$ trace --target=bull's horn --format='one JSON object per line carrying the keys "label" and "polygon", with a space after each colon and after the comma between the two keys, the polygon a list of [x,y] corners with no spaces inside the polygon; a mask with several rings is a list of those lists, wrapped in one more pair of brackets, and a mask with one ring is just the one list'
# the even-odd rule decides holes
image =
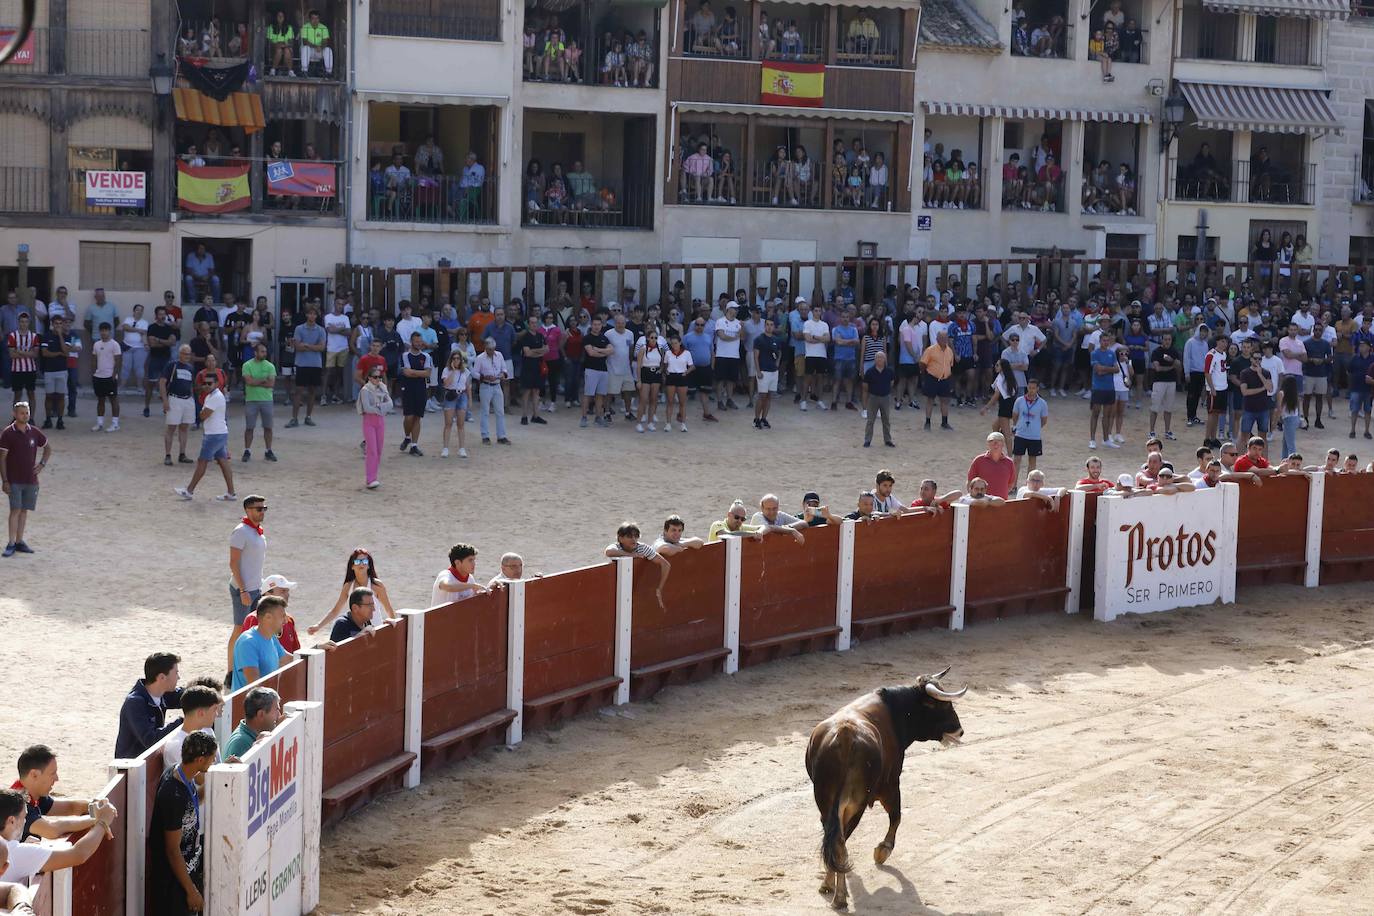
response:
{"label": "bull's horn", "polygon": [[936,683],[931,682],[927,682],[924,686],[925,691],[932,697],[936,699],[951,702],[962,697],[966,694],[968,687],[966,686],[955,692],[950,692],[942,690]]}
{"label": "bull's horn", "polygon": [[928,676],[927,680],[937,682],[950,672],[952,666],[947,666],[946,668],[937,674]]}

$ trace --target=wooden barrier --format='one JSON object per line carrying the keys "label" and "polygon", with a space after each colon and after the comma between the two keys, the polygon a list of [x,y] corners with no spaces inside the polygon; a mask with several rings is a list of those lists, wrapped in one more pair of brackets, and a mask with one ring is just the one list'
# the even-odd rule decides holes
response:
{"label": "wooden barrier", "polygon": [[266,687],[276,690],[280,696],[283,706],[288,702],[305,700],[307,687],[307,666],[304,660],[297,657],[270,674],[232,693],[229,698],[229,723],[231,731],[244,717],[244,700],[248,692],[255,687]]}
{"label": "wooden barrier", "polygon": [[630,664],[630,698],[645,699],[672,683],[685,683],[720,671],[729,652],[724,643],[726,592],[726,545],[714,542],[699,549],[688,549],[671,558],[672,571],[664,590],[662,609],[655,594],[661,573],[656,565],[638,561],[633,568],[631,659]]}
{"label": "wooden barrier", "polygon": [[1051,510],[1041,500],[1013,500],[1000,507],[975,508],[971,510],[964,618],[967,624],[1030,613],[1061,612],[1069,589],[1066,585],[1067,546],[1069,542],[1069,506],[1062,500],[1058,510]]}
{"label": "wooden barrier", "polygon": [[916,515],[857,523],[855,527],[851,624],[854,638],[861,640],[890,635],[924,627],[948,628],[954,608],[949,600],[952,561],[953,513],[948,511],[936,515]]}
{"label": "wooden barrier", "polygon": [[[107,837],[87,861],[72,869],[72,912],[81,916],[123,916],[126,909],[126,854],[127,832],[122,829],[113,829],[113,838]],[[127,777],[122,773],[116,773],[96,797],[110,800],[122,818],[127,814]]]}
{"label": "wooden barrier", "polygon": [[613,563],[604,563],[526,582],[524,685],[524,727],[526,731],[611,703],[622,680],[615,675],[616,573]]}
{"label": "wooden barrier", "polygon": [[466,600],[433,609],[424,614],[424,637],[421,726],[421,769],[462,758],[501,740],[507,725],[516,718],[516,711],[507,708],[507,687],[508,591],[504,589],[474,596]]}
{"label": "wooden barrier", "polygon": [[406,625],[404,620],[384,625],[369,635],[347,640],[328,653],[324,676],[325,698],[323,782],[323,821],[328,824],[367,804],[373,796],[400,785],[401,778],[416,756],[404,748],[406,680]]}
{"label": "wooden barrier", "polygon": [[836,623],[836,606],[840,525],[807,528],[802,545],[783,535],[771,535],[758,542],[748,538],[742,544],[739,626],[740,666],[754,665],[777,657],[833,647],[841,629]]}
{"label": "wooden barrier", "polygon": [[1374,474],[1326,475],[1321,534],[1320,584],[1374,580]]}
{"label": "wooden barrier", "polygon": [[[126,837],[126,842],[146,873],[146,844],[149,837],[153,836],[152,821],[156,793],[165,769],[163,758],[163,745],[168,740],[165,736],[137,758],[142,776],[142,821],[136,836],[132,834]],[[145,912],[151,910],[153,889],[144,880],[142,891]]]}
{"label": "wooden barrier", "polygon": [[1285,476],[1266,477],[1261,485],[1241,484],[1239,491],[1239,516],[1237,538],[1237,586],[1304,583],[1309,481],[1308,476]]}
{"label": "wooden barrier", "polygon": [[1080,594],[1079,607],[1080,612],[1090,609],[1094,606],[1096,566],[1096,526],[1099,495],[1095,493],[1087,493],[1084,503],[1084,528],[1081,546],[1081,573],[1079,581]]}

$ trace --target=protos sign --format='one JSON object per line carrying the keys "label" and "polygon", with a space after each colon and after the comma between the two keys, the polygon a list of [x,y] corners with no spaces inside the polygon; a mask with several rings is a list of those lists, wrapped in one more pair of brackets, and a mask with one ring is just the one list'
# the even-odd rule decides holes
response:
{"label": "protos sign", "polygon": [[1102,497],[1098,500],[1095,596],[1095,618],[1109,621],[1122,613],[1144,613],[1233,600],[1235,577],[1235,538],[1238,497],[1234,484],[1224,484],[1222,488],[1170,496]]}

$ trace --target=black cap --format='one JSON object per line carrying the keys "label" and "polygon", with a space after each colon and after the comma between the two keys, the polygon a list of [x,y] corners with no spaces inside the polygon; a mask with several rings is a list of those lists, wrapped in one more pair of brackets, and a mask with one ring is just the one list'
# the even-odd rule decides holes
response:
{"label": "black cap", "polygon": [[807,491],[804,495],[802,500],[803,504],[813,499],[819,501],[820,499],[819,494],[813,491]]}

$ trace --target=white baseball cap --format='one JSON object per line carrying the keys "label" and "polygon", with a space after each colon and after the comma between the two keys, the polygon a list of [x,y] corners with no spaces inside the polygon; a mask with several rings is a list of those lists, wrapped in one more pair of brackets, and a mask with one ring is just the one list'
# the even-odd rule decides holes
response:
{"label": "white baseball cap", "polygon": [[794,304],[807,304],[807,299],[803,296],[798,295],[794,300]]}
{"label": "white baseball cap", "polygon": [[1118,485],[1124,488],[1134,489],[1135,484],[1135,480],[1134,476],[1128,473],[1122,473],[1118,479]]}
{"label": "white baseball cap", "polygon": [[298,584],[279,574],[273,574],[263,578],[261,585],[263,592],[273,588],[284,588],[290,590],[295,589]]}

